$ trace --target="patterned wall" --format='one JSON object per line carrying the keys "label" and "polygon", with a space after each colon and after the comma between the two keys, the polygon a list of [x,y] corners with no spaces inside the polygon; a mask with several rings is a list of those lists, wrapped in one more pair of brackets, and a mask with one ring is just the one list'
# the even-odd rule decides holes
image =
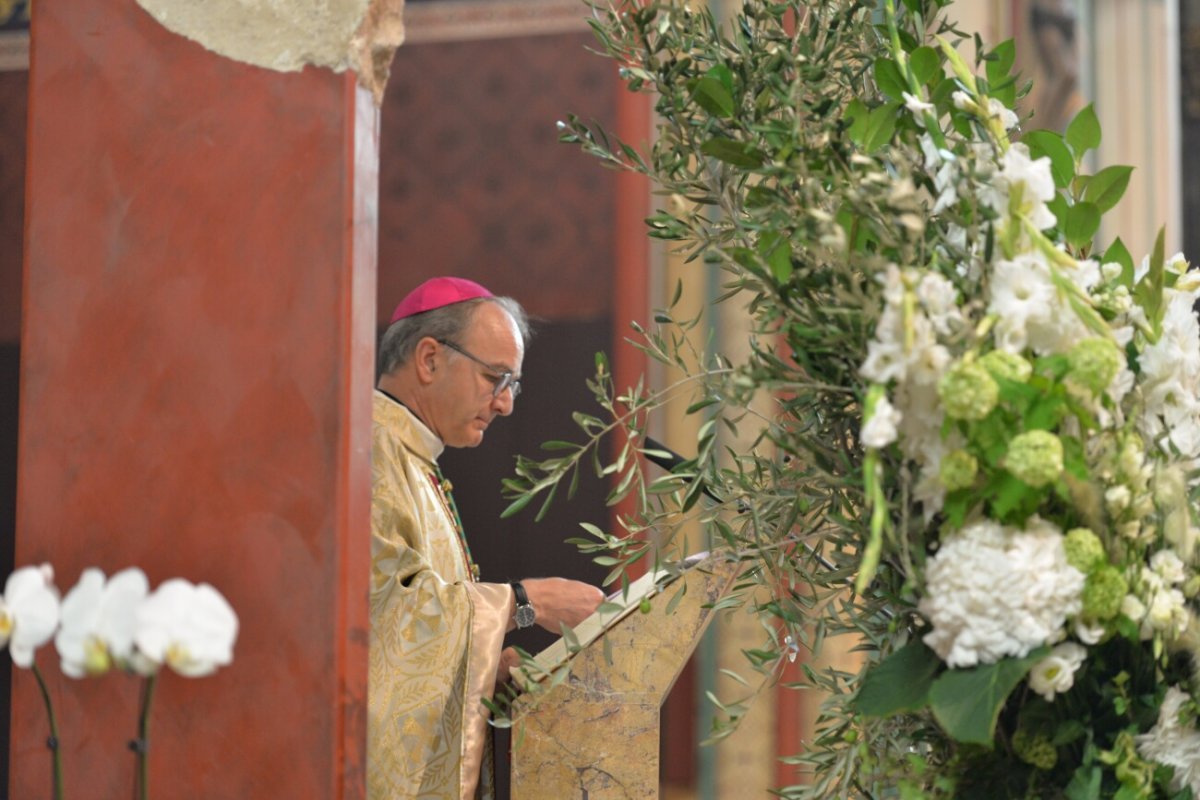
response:
{"label": "patterned wall", "polygon": [[558,144],[555,122],[571,112],[611,122],[616,94],[609,62],[585,51],[592,38],[587,33],[404,46],[397,51],[383,109],[380,188],[379,317],[385,322],[398,298],[427,276],[449,272],[482,281],[496,292],[515,295],[534,314],[553,319],[605,317],[611,296],[613,175],[574,147]]}
{"label": "patterned wall", "polygon": [[[498,581],[538,575],[559,575],[597,582],[605,573],[562,541],[577,533],[580,519],[606,525],[605,483],[586,477],[572,503],[561,499],[543,522],[533,523],[537,504],[511,519],[501,520],[500,479],[511,473],[514,453],[536,455],[541,441],[576,437],[571,411],[593,406],[585,381],[592,372],[593,352],[610,348],[615,176],[572,146],[558,144],[555,122],[571,112],[612,124],[617,83],[607,61],[587,52],[590,33],[472,40],[406,45],[397,51],[383,107],[381,127],[379,280],[378,319],[385,324],[399,298],[426,277],[447,272],[479,280],[497,293],[513,295],[536,317],[536,337],[526,359],[524,389],[512,418],[496,421],[479,449],[447,451],[441,462],[455,485],[466,528],[485,580]],[[556,638],[536,629],[520,633],[515,642],[535,653]],[[507,737],[501,733],[497,751],[500,798],[507,798]]]}

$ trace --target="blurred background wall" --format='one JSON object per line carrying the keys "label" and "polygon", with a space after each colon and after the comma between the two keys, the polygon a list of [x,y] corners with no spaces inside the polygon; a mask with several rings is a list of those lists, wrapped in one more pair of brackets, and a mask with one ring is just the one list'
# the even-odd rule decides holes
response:
{"label": "blurred background wall", "polygon": [[[686,303],[698,308],[719,292],[720,275],[699,264],[686,264],[646,242],[632,265],[645,282],[629,281],[629,256],[617,243],[621,235],[640,237],[621,213],[639,202],[607,171],[572,147],[558,145],[554,122],[571,112],[613,126],[631,100],[621,89],[613,64],[591,53],[583,3],[572,0],[408,0],[408,41],[397,53],[382,109],[377,319],[386,320],[397,299],[427,276],[450,273],[470,277],[523,302],[536,319],[537,337],[528,354],[523,392],[514,415],[492,429],[483,448],[447,454],[446,470],[457,486],[466,526],[487,581],[551,573],[598,580],[602,572],[561,543],[582,520],[608,524],[601,483],[585,484],[574,504],[561,504],[547,520],[534,525],[531,510],[501,523],[499,485],[517,453],[535,455],[542,440],[572,436],[570,411],[591,406],[586,380],[596,350],[620,351],[630,322],[622,304],[654,306],[684,278]],[[1019,68],[1036,86],[1021,108],[1024,129],[1062,128],[1078,109],[1093,102],[1105,131],[1093,167],[1125,163],[1136,167],[1129,190],[1100,231],[1102,243],[1120,234],[1137,260],[1149,250],[1159,225],[1167,225],[1168,252],[1200,253],[1200,30],[1200,0],[963,0],[951,9],[965,31],[978,31],[987,43],[1016,37]],[[663,752],[664,788],[671,797],[721,798],[734,783],[755,794],[791,778],[775,757],[796,751],[810,734],[820,700],[772,689],[776,702],[760,702],[745,722],[745,732],[715,751],[694,746],[707,727],[703,687],[719,666],[737,666],[738,650],[756,635],[752,627],[730,618],[717,625],[668,704]],[[0,2],[0,574],[11,572],[14,531],[23,248],[29,1]],[[725,348],[737,347],[745,324],[736,309],[724,310],[711,321]],[[657,423],[659,432],[683,452],[694,435],[680,414]],[[0,705],[8,700],[8,659],[0,659]],[[709,0],[721,15],[737,9],[731,0]],[[0,724],[0,747],[7,751],[8,724]],[[745,777],[758,775],[763,784],[748,788]],[[523,642],[535,650],[545,639]]]}

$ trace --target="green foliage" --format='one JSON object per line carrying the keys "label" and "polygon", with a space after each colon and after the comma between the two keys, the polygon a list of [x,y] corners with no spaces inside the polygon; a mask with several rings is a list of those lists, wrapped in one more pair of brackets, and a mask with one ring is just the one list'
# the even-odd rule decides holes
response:
{"label": "green foliage", "polygon": [[943,665],[935,653],[918,640],[914,640],[882,661],[878,666],[867,673],[858,692],[854,706],[860,713],[875,717],[887,717],[903,712],[916,712],[928,706],[930,690],[938,673],[942,671]]}
{"label": "green foliage", "polygon": [[[618,63],[628,88],[652,98],[658,130],[642,151],[573,116],[561,125],[561,138],[611,167],[649,176],[660,200],[646,227],[687,262],[721,270],[721,297],[748,310],[748,353],[733,359],[702,342],[709,318],[680,314],[678,290],[649,329],[636,328],[638,348],[679,378],[662,387],[617,386],[603,357],[589,385],[600,411],[576,416],[582,441],[547,443],[547,459],[521,458],[505,489],[514,515],[538,500],[544,511],[563,482],[571,495],[581,469],[612,480],[611,505],[632,497],[636,511],[622,516],[615,534],[588,525],[573,542],[608,570],[612,585],[628,585],[627,570],[641,559],[677,569],[682,527],[698,522],[711,543],[747,564],[737,591],[718,606],[757,614],[765,631],[761,646],[746,649],[748,669],[761,673],[761,682],[734,681],[748,694],[731,700],[710,692],[718,717],[711,739],[721,739],[740,721],[759,686],[769,686],[799,647],[815,652],[831,637],[853,636],[870,664],[860,675],[806,665],[801,686],[829,693],[815,743],[790,761],[806,766],[811,782],[781,790],[783,797],[1097,797],[1121,791],[1114,760],[1119,736],[1153,725],[1156,658],[1147,659],[1136,623],[1118,614],[1073,691],[1052,707],[1021,686],[1046,649],[968,669],[950,669],[921,641],[928,629],[917,594],[931,553],[969,521],[984,517],[1018,529],[1035,514],[1109,535],[1088,447],[1110,405],[1079,396],[1108,374],[1076,359],[1074,384],[1066,355],[1023,359],[987,345],[997,315],[980,312],[952,332],[960,349],[939,375],[957,375],[927,400],[941,411],[934,431],[954,454],[940,483],[945,497],[932,513],[917,496],[911,455],[898,444],[863,447],[862,429],[889,391],[864,376],[864,359],[882,320],[886,291],[905,295],[895,306],[909,316],[919,302],[915,275],[935,275],[970,302],[979,294],[981,264],[1033,252],[1044,262],[1064,313],[1074,313],[1091,336],[1107,336],[1115,309],[1095,301],[1070,275],[1091,252],[1102,215],[1118,203],[1131,180],[1129,166],[1085,173],[1085,155],[1101,143],[1100,127],[1089,105],[1064,132],[1031,131],[1010,142],[1012,109],[1028,88],[1013,71],[1017,47],[1009,40],[988,50],[976,36],[972,66],[969,41],[934,0],[871,3],[854,0],[748,0],[722,25],[710,11],[663,0],[614,8],[595,4],[592,23],[601,53]],[[1165,291],[1177,277],[1166,266],[1161,237],[1146,275],[1135,283],[1134,261],[1119,239],[1102,252],[1113,297],[1119,287],[1146,309],[1150,336],[1161,331]],[[677,400],[697,422],[696,442],[670,473],[646,472],[646,431],[656,410]],[[992,180],[1004,155],[1021,148],[1049,162],[1053,199],[1009,195],[1007,209],[994,204]],[[1043,202],[1054,218],[1033,223],[1030,210]],[[1012,736],[1034,730],[1022,740],[1027,761],[1013,751]]]}
{"label": "green foliage", "polygon": [[934,681],[929,693],[930,705],[934,715],[947,733],[959,742],[991,747],[999,714],[1010,693],[1027,674],[1031,666],[1047,654],[1049,649],[1040,649],[1021,659],[1008,659],[967,669],[948,670]]}

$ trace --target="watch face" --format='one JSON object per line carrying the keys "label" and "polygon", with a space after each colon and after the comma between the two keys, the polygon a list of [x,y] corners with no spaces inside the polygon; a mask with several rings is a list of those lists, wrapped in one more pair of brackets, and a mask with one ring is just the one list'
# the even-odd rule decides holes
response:
{"label": "watch face", "polygon": [[515,620],[518,628],[526,628],[531,626],[535,623],[536,615],[532,605],[521,605],[516,608],[515,615]]}

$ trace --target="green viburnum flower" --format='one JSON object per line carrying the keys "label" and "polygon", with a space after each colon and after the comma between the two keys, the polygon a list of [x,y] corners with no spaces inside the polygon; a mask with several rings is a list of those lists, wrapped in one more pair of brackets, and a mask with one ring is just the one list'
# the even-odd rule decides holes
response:
{"label": "green viburnum flower", "polygon": [[1087,528],[1076,528],[1067,532],[1064,540],[1067,562],[1085,574],[1091,572],[1093,568],[1106,562],[1106,554],[1102,543],[1097,535],[1091,530]]}
{"label": "green viburnum flower", "polygon": [[1057,751],[1049,738],[1044,734],[1031,732],[1025,729],[1019,729],[1012,738],[1012,747],[1017,756],[1023,761],[1041,770],[1051,770],[1057,762]]}
{"label": "green viburnum flower", "polygon": [[1118,346],[1111,339],[1096,337],[1080,341],[1068,353],[1069,372],[1068,376],[1071,381],[1087,389],[1093,394],[1099,394],[1107,388],[1122,367],[1124,360]]}
{"label": "green viburnum flower", "polygon": [[1023,383],[1027,381],[1032,373],[1032,365],[1025,359],[1019,355],[1001,350],[993,350],[982,357],[979,362],[993,377]]}
{"label": "green viburnum flower", "polygon": [[996,405],[999,394],[998,386],[987,370],[977,362],[960,362],[943,375],[938,384],[938,392],[947,416],[953,419],[977,421],[983,419]]}
{"label": "green viburnum flower", "polygon": [[1110,565],[1106,565],[1097,569],[1087,576],[1082,596],[1083,614],[1087,618],[1099,620],[1108,620],[1117,616],[1121,609],[1122,602],[1128,590],[1128,583],[1118,569]]}
{"label": "green viburnum flower", "polygon": [[1118,734],[1112,750],[1099,752],[1099,761],[1114,767],[1114,771],[1123,788],[1127,788],[1137,797],[1149,796],[1146,790],[1152,785],[1155,766],[1138,756],[1134,736],[1126,729]]}
{"label": "green viburnum flower", "polygon": [[939,477],[944,487],[949,491],[953,491],[970,487],[974,482],[978,472],[978,463],[975,457],[965,450],[957,449],[947,454],[940,463]]}
{"label": "green viburnum flower", "polygon": [[1033,487],[1039,488],[1054,482],[1063,471],[1063,448],[1060,439],[1049,431],[1035,430],[1020,434],[1011,441],[1004,462],[1005,468],[1014,476]]}

